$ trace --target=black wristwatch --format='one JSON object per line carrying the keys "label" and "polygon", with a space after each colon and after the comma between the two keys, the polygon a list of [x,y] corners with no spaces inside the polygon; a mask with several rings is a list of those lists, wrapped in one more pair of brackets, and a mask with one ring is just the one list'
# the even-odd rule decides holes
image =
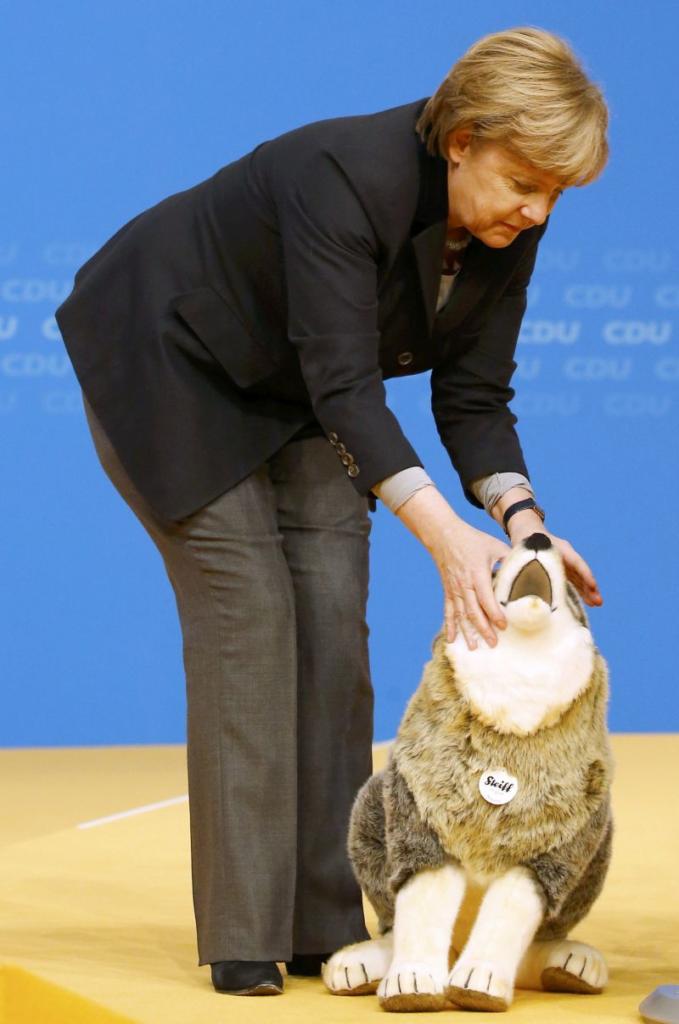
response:
{"label": "black wristwatch", "polygon": [[535,511],[543,523],[545,519],[545,512],[537,503],[534,498],[530,497],[516,502],[509,506],[503,516],[502,525],[505,533],[508,533],[507,526],[508,522],[512,515],[520,511],[531,509]]}

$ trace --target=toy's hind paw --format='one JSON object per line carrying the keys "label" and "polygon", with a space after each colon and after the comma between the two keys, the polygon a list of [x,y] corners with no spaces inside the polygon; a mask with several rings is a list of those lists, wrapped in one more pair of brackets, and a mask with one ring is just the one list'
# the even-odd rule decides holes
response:
{"label": "toy's hind paw", "polygon": [[394,1012],[410,1012],[443,1010],[447,1005],[444,992],[445,974],[428,964],[421,962],[402,961],[391,965],[388,972],[381,981],[377,990],[378,999],[383,1009]]}
{"label": "toy's hind paw", "polygon": [[392,940],[390,936],[354,944],[339,950],[323,965],[322,976],[327,988],[335,995],[361,995],[374,993],[380,980],[388,970],[392,955]]}
{"label": "toy's hind paw", "polygon": [[570,940],[561,940],[554,943],[554,948],[550,950],[545,966],[541,974],[541,985],[546,991],[588,994],[599,994],[608,982],[608,969],[603,955],[594,947]]}
{"label": "toy's hind paw", "polygon": [[513,996],[513,987],[511,981],[505,977],[498,965],[487,961],[465,959],[464,953],[450,973],[445,994],[449,1001],[461,1008],[491,1012],[501,1012],[509,1009]]}

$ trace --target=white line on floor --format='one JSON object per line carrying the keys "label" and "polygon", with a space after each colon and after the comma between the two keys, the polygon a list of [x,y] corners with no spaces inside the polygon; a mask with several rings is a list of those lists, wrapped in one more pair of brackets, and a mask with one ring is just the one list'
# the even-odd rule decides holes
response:
{"label": "white line on floor", "polygon": [[85,829],[94,827],[108,823],[117,820],[167,807],[188,801],[188,795],[183,795],[124,811],[115,814],[78,824],[77,829]]}
{"label": "white line on floor", "polygon": [[[115,814],[78,824],[77,829],[85,829],[95,827],[128,817],[149,812],[188,801],[188,795],[182,795],[173,798],[121,812]],[[372,745],[377,749],[390,746],[394,740],[389,740]]]}

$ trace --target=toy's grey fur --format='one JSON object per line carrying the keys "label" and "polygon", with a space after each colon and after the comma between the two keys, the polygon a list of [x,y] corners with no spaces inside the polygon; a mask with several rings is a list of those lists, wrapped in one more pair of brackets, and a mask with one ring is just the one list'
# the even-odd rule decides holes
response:
{"label": "toy's grey fur", "polygon": [[[544,897],[544,917],[535,939],[562,938],[587,913],[600,891],[609,865],[612,827],[609,793],[612,765],[606,729],[607,677],[605,661],[595,649],[591,681],[556,723],[524,737],[503,733],[478,721],[457,688],[454,671],[446,654],[443,635],[434,640],[433,656],[406,711],[386,769],[368,780],[356,798],[350,824],[349,851],[357,878],[376,911],[382,933],[393,925],[395,894],[408,878],[423,869],[457,862],[474,875],[492,877],[520,864],[533,871]],[[501,766],[521,781],[514,800],[498,807],[479,798],[478,781],[482,771]],[[568,605],[582,624],[588,624],[577,594],[568,584]]]}

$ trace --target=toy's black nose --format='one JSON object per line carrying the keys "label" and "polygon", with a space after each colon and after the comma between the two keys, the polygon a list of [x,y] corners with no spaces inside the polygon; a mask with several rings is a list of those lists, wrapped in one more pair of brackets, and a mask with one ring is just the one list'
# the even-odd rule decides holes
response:
{"label": "toy's black nose", "polygon": [[543,533],[536,533],[523,540],[523,546],[529,550],[538,551],[549,549],[552,545],[551,539]]}

